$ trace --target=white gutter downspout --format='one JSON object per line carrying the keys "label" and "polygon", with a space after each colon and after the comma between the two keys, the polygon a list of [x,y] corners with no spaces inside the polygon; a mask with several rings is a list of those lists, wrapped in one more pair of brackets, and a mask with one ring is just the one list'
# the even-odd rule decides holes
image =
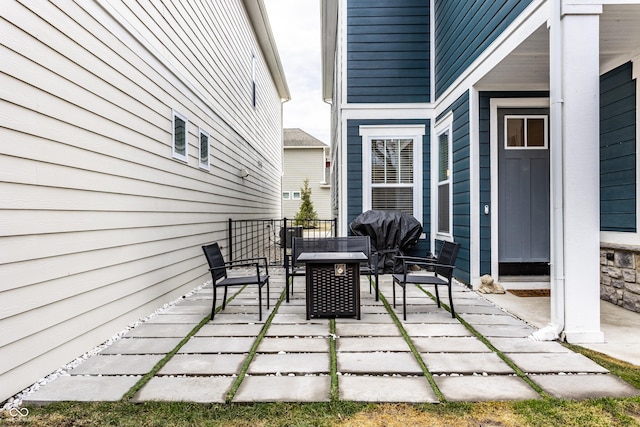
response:
{"label": "white gutter downspout", "polygon": [[530,335],[529,339],[537,341],[548,341],[562,338],[565,325],[565,289],[564,266],[564,221],[563,190],[564,184],[563,161],[564,152],[563,129],[563,93],[562,70],[562,52],[563,48],[562,37],[562,0],[551,0],[550,30],[550,132],[551,146],[550,150],[551,166],[550,174],[551,188],[551,273],[551,320],[547,326]]}

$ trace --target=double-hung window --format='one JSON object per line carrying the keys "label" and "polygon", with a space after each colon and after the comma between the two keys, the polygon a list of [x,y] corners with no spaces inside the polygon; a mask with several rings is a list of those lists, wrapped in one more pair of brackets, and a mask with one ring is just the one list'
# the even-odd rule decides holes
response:
{"label": "double-hung window", "polygon": [[436,230],[438,234],[450,236],[452,233],[452,137],[452,122],[451,115],[442,122],[436,126],[436,146],[434,151],[436,156],[435,163],[437,166],[436,176],[437,180],[436,211]]}
{"label": "double-hung window", "polygon": [[370,210],[386,210],[400,211],[414,216],[422,223],[422,171],[421,167],[422,145],[422,139],[426,128],[422,125],[406,125],[404,126],[360,126],[360,133],[363,143],[363,211]]}

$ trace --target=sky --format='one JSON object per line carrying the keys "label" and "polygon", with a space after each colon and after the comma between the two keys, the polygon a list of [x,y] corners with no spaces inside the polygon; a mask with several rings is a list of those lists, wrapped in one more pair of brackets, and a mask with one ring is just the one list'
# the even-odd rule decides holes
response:
{"label": "sky", "polygon": [[320,14],[319,0],[264,0],[272,29],[291,96],[291,100],[284,104],[283,118],[284,128],[299,128],[329,145],[330,125],[330,105],[322,101]]}

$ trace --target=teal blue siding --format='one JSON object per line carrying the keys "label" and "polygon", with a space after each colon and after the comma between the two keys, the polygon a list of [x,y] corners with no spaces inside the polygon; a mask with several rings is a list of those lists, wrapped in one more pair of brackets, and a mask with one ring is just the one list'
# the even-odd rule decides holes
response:
{"label": "teal blue siding", "polygon": [[498,37],[531,2],[531,0],[456,1],[442,0],[435,0],[434,5],[435,27],[435,87],[436,97],[440,96],[467,67]]}
{"label": "teal blue siding", "polygon": [[[423,138],[423,183],[423,215],[422,222],[424,230],[428,235],[430,228],[430,191],[431,185],[429,172],[430,168],[430,120],[347,120],[347,212],[347,220],[349,224],[359,215],[363,212],[362,199],[363,186],[362,177],[362,139],[359,128],[363,125],[400,125],[417,124],[425,126],[425,134]],[[429,249],[429,238],[421,240],[413,252],[423,256]]]}
{"label": "teal blue siding", "polygon": [[348,0],[347,35],[347,102],[352,103],[401,103],[430,102],[430,20],[428,0]]}
{"label": "teal blue siding", "polygon": [[632,64],[629,62],[601,76],[600,103],[600,199],[601,210],[600,217],[601,231],[636,232],[636,193],[636,83],[632,76]]}
{"label": "teal blue siding", "polygon": [[491,216],[482,214],[484,205],[489,205],[491,210],[491,166],[490,123],[490,100],[493,98],[515,98],[538,97],[549,97],[548,92],[479,92],[479,163],[480,197],[479,204],[476,208],[480,210],[480,275],[491,273]]}
{"label": "teal blue siding", "polygon": [[470,284],[470,242],[471,238],[470,211],[470,198],[471,194],[470,183],[470,137],[469,114],[469,95],[466,93],[455,101],[439,118],[449,111],[453,111],[452,138],[452,157],[453,179],[452,199],[453,207],[453,240],[461,245],[456,264],[455,277],[465,283]]}

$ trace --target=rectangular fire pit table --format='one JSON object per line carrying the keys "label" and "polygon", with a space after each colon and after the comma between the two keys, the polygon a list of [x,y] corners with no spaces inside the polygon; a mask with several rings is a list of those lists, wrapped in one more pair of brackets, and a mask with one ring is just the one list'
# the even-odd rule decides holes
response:
{"label": "rectangular fire pit table", "polygon": [[298,256],[298,261],[306,265],[306,315],[308,321],[312,317],[356,317],[360,320],[360,263],[368,260],[363,252],[303,252]]}

